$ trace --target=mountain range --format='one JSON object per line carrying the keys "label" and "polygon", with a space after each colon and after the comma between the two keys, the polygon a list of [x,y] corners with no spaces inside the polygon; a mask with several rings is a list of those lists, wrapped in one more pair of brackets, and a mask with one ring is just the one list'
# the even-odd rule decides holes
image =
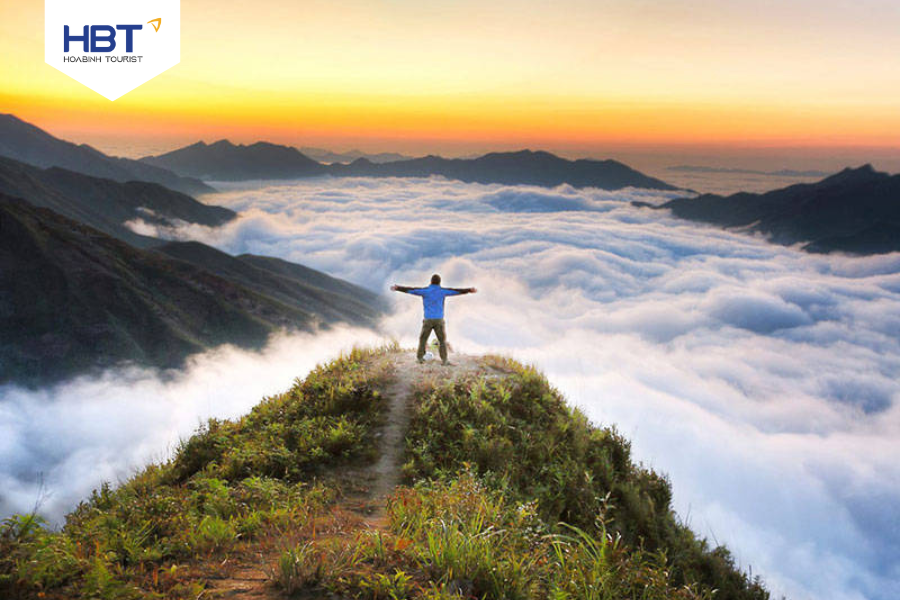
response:
{"label": "mountain range", "polygon": [[384,163],[410,159],[414,157],[391,152],[373,153],[368,153],[358,150],[351,150],[344,152],[336,152],[321,148],[313,147],[300,147],[299,150],[307,156],[319,162],[328,164],[337,163],[347,164],[361,158],[366,159],[374,163]]}
{"label": "mountain range", "polygon": [[85,144],[78,145],[55,137],[45,131],[10,114],[0,114],[0,155],[39,167],[59,167],[85,174],[120,182],[137,181],[154,182],[183,193],[193,195],[214,192],[215,190],[198,179],[180,176],[171,171],[140,161],[109,156]]}
{"label": "mountain range", "polygon": [[312,148],[322,163],[293,147],[263,142],[246,145],[221,140],[209,145],[202,141],[167,153],[135,160],[109,156],[87,145],[78,145],[55,137],[43,130],[12,115],[0,113],[0,156],[42,168],[57,167],[84,174],[120,182],[144,181],[158,184],[191,196],[216,191],[203,181],[231,181],[302,178],[321,175],[371,177],[421,177],[440,176],[464,182],[533,185],[551,187],[564,184],[612,190],[630,187],[666,190],[676,190],[675,186],[639,172],[618,161],[586,159],[568,160],[543,151],[496,152],[473,158],[450,159],[437,156],[410,158],[392,152],[370,155],[357,151],[339,154]]}
{"label": "mountain range", "polygon": [[801,244],[805,250],[822,253],[836,251],[854,254],[873,254],[900,251],[900,176],[876,171],[870,164],[857,168],[849,168],[815,183],[795,185],[761,194],[740,193],[724,197],[712,194],[675,199],[654,208],[671,210],[674,215],[681,218],[762,233],[775,243],[786,245]]}
{"label": "mountain range", "polygon": [[[162,226],[184,223],[219,226],[237,217],[233,210],[201,202],[164,184],[191,191],[214,191],[203,183],[145,163],[108,157],[90,148],[62,141],[10,115],[0,116],[0,382],[40,386],[124,361],[159,368],[177,367],[191,354],[225,343],[258,348],[277,330],[308,330],[340,322],[373,328],[384,307],[382,299],[372,292],[301,265],[267,257],[249,255],[233,256],[196,242],[170,242],[134,232],[130,224],[137,220]],[[24,156],[31,164],[3,155]]]}
{"label": "mountain range", "polygon": [[567,184],[577,188],[588,187],[611,190],[633,187],[663,190],[676,190],[674,186],[639,172],[616,160],[598,160],[588,159],[568,160],[543,151],[521,150],[523,151],[490,153],[474,159],[450,159],[432,156],[388,163],[376,164],[364,159],[359,159],[348,165],[331,165],[331,174],[339,176],[397,177],[426,177],[437,175],[469,183],[520,185],[532,185],[550,187]]}
{"label": "mountain range", "polygon": [[275,259],[248,255],[234,257],[198,243],[167,243],[154,250],[136,248],[103,232],[26,201],[0,193],[0,383],[45,384],[124,361],[161,368],[178,367],[188,355],[225,343],[246,347],[261,347],[273,331],[284,329],[308,330],[339,321],[373,327],[380,311],[380,300],[374,293],[316,271]]}
{"label": "mountain range", "polygon": [[377,163],[361,157],[348,164],[322,164],[308,157],[293,147],[260,142],[250,145],[235,145],[225,139],[208,145],[201,142],[164,154],[140,159],[145,163],[171,170],[181,175],[215,181],[230,181],[254,179],[290,179],[322,175],[368,177],[421,177],[440,176],[464,182],[533,185],[551,187],[566,184],[576,187],[592,187],[611,190],[627,187],[672,190],[676,188],[660,180],[643,174],[617,161],[588,159],[568,160],[546,152],[525,150],[516,152],[491,153],[474,159],[451,159],[434,156]]}
{"label": "mountain range", "polygon": [[212,144],[201,142],[161,155],[142,158],[141,163],[171,170],[181,175],[207,180],[222,181],[235,181],[257,179],[285,179],[323,175],[328,172],[328,167],[306,156],[293,147],[260,142],[249,145],[236,145],[226,140],[221,140]]}
{"label": "mountain range", "polygon": [[221,225],[236,217],[236,213],[226,208],[204,204],[185,194],[171,190],[159,184],[140,181],[119,182],[87,175],[58,167],[43,169],[0,156],[0,191],[10,196],[24,198],[34,205],[49,208],[62,215],[90,226],[138,247],[148,247],[160,244],[159,240],[134,233],[125,223],[138,219],[158,225],[171,225],[179,221],[210,226]]}

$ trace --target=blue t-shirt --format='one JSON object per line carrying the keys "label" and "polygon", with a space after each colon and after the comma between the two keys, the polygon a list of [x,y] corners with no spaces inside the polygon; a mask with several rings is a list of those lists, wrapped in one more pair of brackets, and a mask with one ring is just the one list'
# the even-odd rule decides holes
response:
{"label": "blue t-shirt", "polygon": [[449,296],[459,295],[460,292],[441,287],[440,285],[434,284],[427,287],[412,289],[408,293],[423,297],[424,313],[424,319],[444,319],[444,299]]}

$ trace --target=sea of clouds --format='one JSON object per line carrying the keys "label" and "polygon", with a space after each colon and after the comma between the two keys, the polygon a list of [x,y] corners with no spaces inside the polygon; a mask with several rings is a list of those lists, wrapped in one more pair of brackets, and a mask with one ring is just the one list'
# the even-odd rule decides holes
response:
{"label": "sea of clouds", "polygon": [[183,371],[162,373],[133,366],[107,372],[99,377],[84,377],[38,391],[0,385],[0,518],[35,509],[57,527],[65,515],[103,482],[118,483],[150,463],[164,460],[208,418],[234,418],[246,413],[264,397],[289,389],[295,378],[305,376],[313,367],[356,345],[376,345],[382,340],[373,331],[339,327],[323,332],[273,336],[265,350],[258,353],[225,346],[191,358]]}
{"label": "sea of clouds", "polygon": [[[311,266],[388,294],[389,284],[424,285],[433,271],[441,273],[447,286],[477,286],[480,294],[448,299],[448,335],[455,350],[472,353],[501,352],[538,365],[561,391],[599,424],[615,424],[633,443],[635,458],[671,476],[676,510],[697,532],[731,548],[742,566],[762,575],[775,592],[797,599],[892,599],[900,596],[900,295],[900,254],[863,258],[811,255],[755,238],[674,219],[664,212],[631,206],[631,199],[660,204],[673,194],[637,190],[605,191],[466,184],[438,179],[323,179],[298,182],[230,185],[213,200],[242,213],[238,220],[218,229],[188,226],[155,234],[207,242],[229,252],[273,255]],[[204,416],[235,416],[352,341],[371,342],[375,335],[338,330],[313,339],[279,338],[261,355],[229,350],[202,356],[177,380],[164,383],[151,373],[78,382],[37,394],[7,388],[0,409],[0,455],[15,457],[16,471],[5,468],[0,486],[13,490],[42,464],[48,473],[73,468],[71,455],[87,447],[98,477],[117,478],[149,457],[162,454]],[[412,346],[422,313],[417,298],[395,294],[396,311],[383,322],[385,334]],[[84,491],[83,469],[48,486],[62,506]],[[26,501],[33,490],[24,484],[17,497]]]}

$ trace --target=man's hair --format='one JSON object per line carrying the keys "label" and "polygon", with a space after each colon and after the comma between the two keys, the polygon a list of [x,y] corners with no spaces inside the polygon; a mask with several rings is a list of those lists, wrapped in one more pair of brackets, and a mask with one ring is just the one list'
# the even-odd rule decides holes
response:
{"label": "man's hair", "polygon": [[431,278],[431,284],[438,285],[440,285],[441,281],[441,278],[439,274],[433,274]]}

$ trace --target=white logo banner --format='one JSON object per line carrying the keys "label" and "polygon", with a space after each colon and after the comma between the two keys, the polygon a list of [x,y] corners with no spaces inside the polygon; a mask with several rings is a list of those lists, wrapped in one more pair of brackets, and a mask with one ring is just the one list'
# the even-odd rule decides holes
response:
{"label": "white logo banner", "polygon": [[180,60],[180,0],[45,0],[45,59],[48,64],[111,100],[116,99],[177,64]]}

